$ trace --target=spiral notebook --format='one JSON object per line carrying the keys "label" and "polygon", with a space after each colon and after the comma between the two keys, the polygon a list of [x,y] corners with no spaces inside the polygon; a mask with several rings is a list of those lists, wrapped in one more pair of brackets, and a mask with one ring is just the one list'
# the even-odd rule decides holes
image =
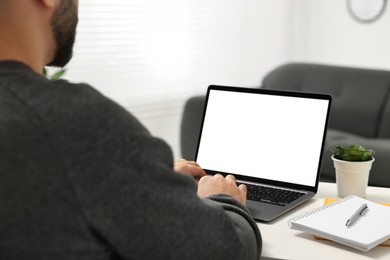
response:
{"label": "spiral notebook", "polygon": [[[364,199],[354,195],[352,195],[333,203],[323,206],[301,215],[291,218],[288,222],[290,228],[306,232],[329,239],[354,248],[364,251],[368,251],[390,238],[390,207]],[[368,209],[360,216],[356,220],[353,224],[346,226],[347,221],[363,204],[367,204]]]}

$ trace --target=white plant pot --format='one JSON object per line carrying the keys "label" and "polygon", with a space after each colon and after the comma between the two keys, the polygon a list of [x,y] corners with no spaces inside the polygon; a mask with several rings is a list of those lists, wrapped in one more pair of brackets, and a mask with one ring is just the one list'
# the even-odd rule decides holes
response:
{"label": "white plant pot", "polygon": [[336,173],[337,192],[339,197],[345,197],[349,195],[355,195],[364,198],[366,197],[366,191],[367,189],[370,170],[375,159],[374,157],[371,161],[357,162],[353,162],[340,160],[336,159],[332,156]]}

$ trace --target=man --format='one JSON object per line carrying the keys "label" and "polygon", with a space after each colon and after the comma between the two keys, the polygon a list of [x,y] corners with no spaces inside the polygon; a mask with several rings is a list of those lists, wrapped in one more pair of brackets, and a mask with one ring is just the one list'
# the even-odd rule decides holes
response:
{"label": "man", "polygon": [[52,82],[41,76],[43,65],[64,66],[71,58],[77,22],[78,0],[0,0],[0,230],[0,259],[95,259],[259,259],[262,242],[258,228],[244,205],[246,200],[246,186],[237,187],[233,176],[205,176],[204,172],[196,163],[183,160],[174,164],[171,151],[163,141],[152,137],[144,127],[128,112],[87,85],[70,83],[62,80]]}

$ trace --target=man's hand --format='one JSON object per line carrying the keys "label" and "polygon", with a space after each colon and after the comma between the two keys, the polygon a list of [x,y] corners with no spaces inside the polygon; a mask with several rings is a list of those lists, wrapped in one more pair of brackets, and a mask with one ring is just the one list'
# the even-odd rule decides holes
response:
{"label": "man's hand", "polygon": [[182,159],[183,160],[179,160],[174,163],[174,171],[180,174],[187,174],[193,176],[197,181],[202,177],[206,175],[205,171],[195,162],[193,161],[189,161]]}
{"label": "man's hand", "polygon": [[204,198],[212,195],[221,194],[225,194],[230,196],[245,205],[246,201],[247,188],[243,183],[237,187],[236,180],[233,175],[228,175],[225,177],[219,174],[212,176],[205,176],[201,178],[198,184],[198,191],[197,193],[199,197]]}

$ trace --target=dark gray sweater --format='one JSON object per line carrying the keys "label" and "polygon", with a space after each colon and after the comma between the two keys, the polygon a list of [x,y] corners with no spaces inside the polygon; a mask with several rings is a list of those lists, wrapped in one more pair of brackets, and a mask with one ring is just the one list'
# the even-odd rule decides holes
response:
{"label": "dark gray sweater", "polygon": [[70,83],[62,80],[53,82],[37,74],[21,63],[2,61],[0,65],[0,260],[79,259],[183,259],[259,259],[262,243],[258,228],[245,207],[229,197],[221,195],[202,200],[197,197],[195,182],[189,177],[173,173],[173,160],[171,150],[163,141],[152,137],[144,127],[128,112],[87,85]]}

